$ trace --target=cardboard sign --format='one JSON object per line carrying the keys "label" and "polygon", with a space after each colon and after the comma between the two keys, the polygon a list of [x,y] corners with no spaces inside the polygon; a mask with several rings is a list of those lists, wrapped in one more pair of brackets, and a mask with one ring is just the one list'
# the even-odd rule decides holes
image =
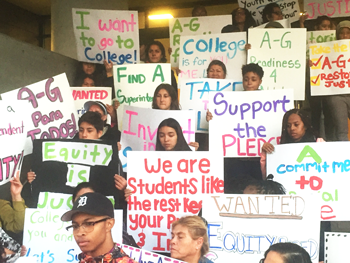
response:
{"label": "cardboard sign", "polygon": [[217,155],[211,155],[207,152],[149,152],[146,156],[144,152],[129,152],[128,157],[129,168],[128,173],[128,186],[134,192],[128,203],[128,233],[132,235],[139,246],[147,250],[163,252],[169,251],[171,235],[171,223],[177,219],[185,215],[197,215],[202,206],[202,199],[206,194],[223,193],[223,171],[222,158]]}
{"label": "cardboard sign", "polygon": [[263,90],[282,89],[294,89],[294,100],[304,100],[305,94],[305,83],[306,39],[306,29],[249,29],[248,34],[249,42],[252,48],[248,50],[248,59],[247,63],[257,63],[264,69],[264,75],[262,84]]}
{"label": "cardboard sign", "polygon": [[[37,257],[37,263],[69,262],[78,262],[78,256],[81,252],[74,238],[72,228],[67,232],[66,227],[70,226],[73,222],[62,222],[61,217],[67,210],[62,209],[56,210],[35,209],[27,208],[26,210],[23,237],[23,245],[25,245],[27,249],[26,257]],[[115,224],[112,230],[112,237],[115,242],[122,242],[123,210],[115,210]]]}
{"label": "cardboard sign", "polygon": [[335,41],[311,45],[309,47],[310,58],[313,63],[310,72],[311,95],[314,96],[325,95],[348,94],[350,93],[350,65],[349,61],[350,49],[350,44],[349,40],[342,40],[340,41]]}
{"label": "cardboard sign", "polygon": [[230,262],[240,262],[244,263],[253,262],[257,262],[264,257],[264,252],[273,244],[284,242],[291,242],[299,245],[305,249],[309,254],[314,263],[318,262],[319,250],[319,234],[320,224],[317,219],[319,211],[315,205],[315,199],[308,195],[304,196],[254,195],[239,195],[218,194],[214,195],[207,195],[203,200],[203,216],[208,222],[209,252],[206,256],[217,263]]}
{"label": "cardboard sign", "polygon": [[105,60],[114,64],[120,65],[123,64],[133,64],[139,62],[139,41],[138,18],[138,11],[107,10],[81,9],[73,8],[72,10],[74,31],[77,49],[77,60],[92,63],[99,63],[103,64]]}
{"label": "cardboard sign", "polygon": [[319,16],[338,17],[345,17],[349,16],[350,10],[349,3],[346,1],[340,0],[305,0],[304,4],[304,8],[306,11],[308,15],[308,19],[315,19]]}
{"label": "cardboard sign", "polygon": [[227,71],[226,77],[240,82],[242,78],[240,68],[241,70],[242,65],[246,64],[246,52],[245,48],[246,42],[246,32],[241,32],[239,33],[216,34],[191,36],[180,36],[180,62],[179,66],[181,70],[178,78],[203,78],[207,77],[207,68],[212,60],[220,60],[225,64]]}
{"label": "cardboard sign", "polygon": [[229,24],[232,24],[232,15],[223,15],[221,16],[212,16],[194,17],[174,18],[169,20],[170,47],[172,48],[172,54],[170,55],[170,59],[172,67],[179,67],[180,45],[180,36],[189,36],[211,34],[217,34],[221,33],[222,28]]}
{"label": "cardboard sign", "polygon": [[123,124],[121,132],[121,136],[122,154],[119,156],[123,164],[124,171],[127,171],[127,151],[155,151],[156,147],[158,126],[164,119],[173,118],[178,121],[183,130],[184,137],[187,143],[195,142],[195,111],[179,110],[160,110],[146,109],[129,106],[125,106],[123,114]]}
{"label": "cardboard sign", "polygon": [[206,120],[206,113],[208,109],[209,97],[209,92],[226,91],[230,91],[235,90],[238,85],[243,82],[235,82],[230,79],[201,79],[189,80],[181,79],[179,83],[180,91],[180,105],[183,110],[196,110],[196,132],[204,133],[208,133],[209,124]]}
{"label": "cardboard sign", "polygon": [[77,131],[77,115],[69,84],[65,73],[53,77],[19,89],[14,90],[1,94],[2,100],[6,100],[7,102],[15,100],[27,100],[30,106],[26,109],[31,116],[31,122],[27,126],[27,138],[24,155],[32,153],[34,139],[63,138],[73,138]]}
{"label": "cardboard sign", "polygon": [[350,245],[350,234],[348,233],[332,232],[325,232],[325,252],[326,250],[325,257],[325,262],[340,262],[344,260],[347,256],[348,249]]}
{"label": "cardboard sign", "polygon": [[348,156],[347,147],[350,146],[350,142],[328,142],[326,143],[306,143],[288,144],[275,146],[275,150],[273,154],[267,154],[267,174],[274,174],[274,180],[282,184],[286,189],[288,194],[303,194],[314,193],[321,200],[321,214],[319,214],[322,220],[350,221],[350,211],[347,207],[350,194],[347,186],[350,182],[349,171],[350,162]]}
{"label": "cardboard sign", "polygon": [[231,92],[218,92],[209,94],[209,108],[214,118],[209,123],[209,149],[217,154],[221,154],[225,157],[256,157],[260,156],[262,146],[265,142],[269,142],[273,144],[279,144],[281,132],[282,120],[286,111],[294,108],[293,94],[293,90],[275,90],[273,91],[253,91]]}
{"label": "cardboard sign", "polygon": [[238,2],[238,3],[241,8],[245,8],[249,10],[252,16],[256,22],[257,24],[261,24],[263,20],[262,15],[264,9],[266,5],[271,3],[274,2],[278,4],[283,14],[284,19],[288,19],[292,22],[299,20],[300,14],[299,2],[294,0],[284,0],[280,1],[274,0],[262,0],[258,1],[252,0],[243,0]]}

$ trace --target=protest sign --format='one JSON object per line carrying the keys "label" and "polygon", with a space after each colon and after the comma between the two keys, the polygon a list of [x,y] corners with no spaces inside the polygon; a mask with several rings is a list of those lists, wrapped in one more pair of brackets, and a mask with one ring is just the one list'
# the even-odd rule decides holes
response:
{"label": "protest sign", "polygon": [[116,244],[121,247],[126,254],[131,258],[137,262],[157,263],[161,262],[178,263],[184,262],[177,259],[175,259],[171,258],[142,249],[137,248],[122,244]]}
{"label": "protest sign", "polygon": [[310,58],[313,63],[310,72],[311,95],[314,96],[325,95],[348,94],[350,93],[350,60],[348,59],[350,54],[350,45],[349,40],[342,40],[340,41],[335,41],[324,43],[310,45]]}
{"label": "protest sign", "polygon": [[257,262],[264,257],[264,252],[273,244],[284,242],[291,242],[299,245],[305,249],[309,254],[314,263],[318,262],[319,250],[319,240],[320,224],[317,220],[319,211],[315,205],[316,199],[308,195],[299,196],[271,195],[239,195],[217,194],[215,195],[206,195],[203,201],[203,216],[208,222],[209,252],[206,256],[217,263],[226,262],[240,262],[244,263]]}
{"label": "protest sign", "polygon": [[195,111],[177,110],[160,110],[146,109],[129,106],[125,106],[123,113],[123,124],[121,132],[121,137],[122,153],[120,157],[123,164],[124,171],[127,171],[127,151],[155,151],[156,148],[157,134],[159,124],[164,120],[169,118],[173,118],[178,121],[183,130],[184,137],[187,143],[195,142]]}
{"label": "protest sign", "polygon": [[281,132],[282,120],[285,112],[294,108],[293,94],[293,90],[275,90],[273,91],[253,91],[231,92],[211,92],[209,95],[209,108],[214,118],[209,123],[209,149],[217,154],[221,154],[225,157],[256,157],[260,156],[262,146],[265,142],[269,142],[273,144],[279,144]]}
{"label": "protest sign", "polygon": [[1,94],[2,100],[6,100],[7,102],[17,100],[27,100],[28,105],[27,110],[31,116],[31,120],[27,125],[27,139],[24,154],[26,155],[32,153],[33,143],[33,139],[62,138],[73,138],[77,131],[77,116],[75,107],[69,84],[65,73],[64,73],[48,79],[14,90]]}
{"label": "protest sign", "polygon": [[129,166],[128,173],[128,186],[133,192],[128,203],[128,233],[133,235],[134,239],[140,247],[149,250],[163,252],[169,251],[170,239],[171,223],[177,219],[185,215],[197,215],[202,206],[202,199],[205,194],[223,193],[223,169],[222,158],[217,155],[211,155],[207,152],[182,152],[149,152],[146,156],[144,152],[128,152],[128,159]]}
{"label": "protest sign", "polygon": [[325,257],[325,262],[341,262],[346,258],[348,257],[348,251],[350,244],[350,234],[348,233],[334,232],[325,232],[325,252],[326,250]]}
{"label": "protest sign", "polygon": [[307,34],[307,51],[306,49],[307,55],[307,59],[311,58],[310,57],[309,53],[309,49],[310,45],[317,43],[321,43],[328,42],[336,40],[336,31],[334,30],[320,30],[316,31],[308,31]]}
{"label": "protest sign", "polygon": [[252,0],[240,0],[242,1],[238,1],[239,7],[248,9],[250,12],[253,18],[257,24],[261,24],[263,21],[262,14],[264,9],[266,5],[271,3],[274,2],[279,5],[280,8],[283,14],[284,19],[288,19],[292,22],[299,20],[300,14],[299,2],[295,0],[284,0],[280,1],[274,0],[258,0],[260,1]]}
{"label": "protest sign", "polygon": [[248,50],[248,63],[257,63],[264,69],[264,75],[262,83],[262,89],[266,90],[279,89],[294,89],[294,100],[304,100],[305,94],[305,83],[306,39],[306,29],[296,29],[249,29],[248,34],[249,42],[252,48]]}
{"label": "protest sign", "polygon": [[221,16],[213,16],[191,17],[177,18],[169,19],[170,46],[172,49],[172,54],[170,55],[171,65],[174,67],[179,67],[180,45],[180,37],[183,36],[206,35],[207,34],[217,34],[221,33],[222,28],[229,24],[232,24],[232,15],[223,15]]}
{"label": "protest sign", "polygon": [[346,0],[305,0],[304,3],[304,8],[306,11],[308,15],[308,19],[315,19],[319,16],[338,17],[344,17],[349,16],[350,10],[349,2]]}
{"label": "protest sign", "polygon": [[350,146],[350,142],[329,142],[325,143],[304,143],[280,145],[275,146],[274,154],[267,154],[267,174],[274,174],[274,180],[282,184],[286,189],[288,194],[303,194],[314,193],[320,199],[321,211],[320,215],[322,220],[350,221],[350,209],[347,209],[350,194],[348,188],[350,182],[349,169],[350,162],[348,156],[347,146]]}
{"label": "protest sign", "polygon": [[236,81],[241,81],[242,77],[240,68],[241,69],[242,65],[246,64],[246,52],[245,48],[246,42],[246,32],[242,32],[238,33],[216,34],[191,36],[180,36],[180,67],[181,71],[179,75],[179,79],[186,78],[203,78],[207,77],[207,70],[208,66],[212,60],[220,60],[225,64],[227,72],[226,78],[227,77]]}
{"label": "protest sign", "polygon": [[83,9],[72,8],[73,21],[73,25],[76,42],[77,52],[77,60],[92,63],[99,63],[103,64],[105,59],[108,62],[119,65],[124,64],[133,64],[139,62],[139,41],[138,18],[138,11],[106,10]]}
{"label": "protest sign", "polygon": [[209,97],[209,92],[224,91],[230,91],[235,90],[237,84],[241,84],[239,82],[235,82],[230,79],[210,79],[199,79],[191,80],[181,79],[179,83],[180,95],[180,105],[183,110],[195,110],[196,118],[196,132],[204,133],[208,133],[209,124],[206,120],[206,113],[208,109]]}
{"label": "protest sign", "polygon": [[[72,228],[68,232],[65,228],[73,223],[71,222],[61,222],[61,216],[68,211],[63,209],[53,210],[35,209],[27,208],[26,210],[23,237],[23,244],[27,249],[26,257],[36,257],[38,263],[69,262],[78,262],[78,256],[81,252],[74,238]],[[115,224],[112,230],[112,237],[115,242],[122,242],[123,210],[115,210]]]}

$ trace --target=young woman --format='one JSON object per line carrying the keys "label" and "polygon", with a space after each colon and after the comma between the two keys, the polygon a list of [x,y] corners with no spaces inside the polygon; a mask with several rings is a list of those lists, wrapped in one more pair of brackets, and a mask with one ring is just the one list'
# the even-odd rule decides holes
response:
{"label": "young woman", "polygon": [[262,15],[263,21],[263,23],[272,22],[278,20],[282,20],[283,18],[283,14],[281,10],[279,5],[276,3],[271,3],[267,5],[264,7]]}
{"label": "young woman", "polygon": [[247,9],[239,7],[240,8],[236,8],[231,14],[232,14],[232,25],[237,27],[238,29],[239,27],[240,32],[247,32],[248,30],[248,28],[255,27],[257,26],[255,21],[250,13]]}
{"label": "young woman", "polygon": [[327,16],[318,16],[316,20],[315,21],[315,31],[324,30],[333,30],[337,28],[335,26],[331,19]]}
{"label": "young woman", "polygon": [[190,142],[188,145],[185,139],[180,125],[174,118],[169,118],[164,120],[160,123],[158,127],[157,134],[156,151],[191,151],[189,145],[193,147],[197,150],[200,145],[196,142]]}
{"label": "young woman", "polygon": [[169,84],[161,83],[156,89],[154,93],[152,104],[152,109],[171,110],[180,110],[180,108],[177,95],[173,87]]}
{"label": "young woman", "polygon": [[305,249],[298,245],[293,243],[289,243],[288,242],[284,243],[277,243],[273,245],[266,251],[264,255],[264,259],[260,259],[260,263],[292,263],[296,262],[301,263],[310,263],[312,262],[310,256]]}
{"label": "young woman", "polygon": [[225,79],[226,77],[227,72],[225,64],[222,61],[218,60],[212,60],[208,66],[207,71],[207,78],[220,79]]}

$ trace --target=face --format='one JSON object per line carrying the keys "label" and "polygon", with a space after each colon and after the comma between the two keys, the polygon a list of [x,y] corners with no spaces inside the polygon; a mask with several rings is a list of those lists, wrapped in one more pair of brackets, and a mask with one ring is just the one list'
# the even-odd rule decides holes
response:
{"label": "face", "polygon": [[97,130],[94,126],[89,123],[85,122],[82,122],[79,127],[79,139],[89,139],[94,140],[99,139],[102,135],[103,132],[101,131],[97,131]]}
{"label": "face", "polygon": [[241,9],[238,9],[235,15],[235,22],[238,23],[244,23],[246,18],[245,12],[244,10],[240,8]]}
{"label": "face", "polygon": [[74,202],[82,195],[86,193],[93,193],[94,191],[90,188],[83,188],[76,194],[76,198],[72,201]]}
{"label": "face", "polygon": [[256,73],[252,72],[248,72],[244,75],[243,80],[243,87],[245,91],[249,91],[258,90],[258,89],[262,82],[262,79]]}
{"label": "face", "polygon": [[289,135],[295,142],[299,142],[305,134],[306,130],[304,124],[299,115],[295,114],[291,114],[288,119],[287,130],[287,131]]}
{"label": "face", "polygon": [[283,18],[283,13],[282,13],[280,8],[278,7],[274,7],[273,12],[269,18],[269,20],[270,22],[278,20],[282,20]]}
{"label": "face", "polygon": [[321,24],[318,26],[318,30],[331,30],[331,22],[328,20],[323,20]]}
{"label": "face", "polygon": [[252,185],[249,185],[244,189],[243,194],[258,194],[257,188],[256,187]]}
{"label": "face", "polygon": [[193,13],[193,17],[207,16],[207,12],[205,8],[204,7],[200,7],[196,9]]}
{"label": "face", "polygon": [[186,226],[178,225],[173,229],[172,228],[171,236],[172,234],[171,245],[171,257],[177,259],[187,262],[191,262],[191,258],[192,259],[197,256],[200,255],[200,249],[202,245],[203,240],[204,239],[200,238],[196,240],[193,240],[188,231],[188,229]]}
{"label": "face", "polygon": [[96,66],[95,64],[91,63],[83,62],[83,72],[84,70],[85,74],[90,75],[94,73]]}
{"label": "face", "polygon": [[350,39],[350,28],[345,27],[341,29],[339,35],[339,40],[346,39]]}
{"label": "face", "polygon": [[163,57],[162,53],[159,47],[157,46],[159,45],[151,45],[148,52],[149,60],[150,63],[159,63]]}
{"label": "face", "polygon": [[208,78],[219,79],[225,79],[226,76],[221,66],[217,65],[212,65],[209,70],[208,74]]}
{"label": "face", "polygon": [[104,122],[107,118],[107,114],[106,116],[100,106],[96,105],[92,105],[89,109],[89,111],[93,112],[97,112],[101,114],[102,117],[101,118]]}
{"label": "face", "polygon": [[166,151],[170,151],[171,150],[176,146],[177,142],[177,134],[175,130],[175,129],[172,128],[167,126],[164,126],[160,128],[159,135],[160,142]]}
{"label": "face", "polygon": [[165,89],[161,89],[157,94],[156,101],[156,103],[159,109],[164,110],[170,110],[172,100],[170,95],[169,94]]}
{"label": "face", "polygon": [[264,261],[264,263],[284,263],[284,261],[282,257],[279,253],[274,251],[270,251],[267,255]]}
{"label": "face", "polygon": [[94,81],[90,78],[85,78],[83,83],[82,86],[83,87],[95,87],[95,85]]}

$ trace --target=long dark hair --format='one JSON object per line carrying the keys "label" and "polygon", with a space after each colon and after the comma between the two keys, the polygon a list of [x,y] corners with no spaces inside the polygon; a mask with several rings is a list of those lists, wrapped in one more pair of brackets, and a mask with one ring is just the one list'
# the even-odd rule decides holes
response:
{"label": "long dark hair", "polygon": [[167,61],[166,56],[165,49],[162,43],[158,41],[154,41],[150,43],[149,43],[147,47],[145,53],[146,51],[146,59],[145,57],[146,62],[150,62],[149,57],[149,50],[152,45],[157,45],[161,51],[162,56],[163,56],[160,61],[160,63],[166,63]]}
{"label": "long dark hair", "polygon": [[303,110],[299,109],[294,109],[287,111],[284,115],[282,125],[281,144],[294,143],[296,142],[289,136],[287,128],[288,126],[288,121],[289,117],[293,114],[297,114],[301,119],[304,125],[305,129],[306,129],[305,134],[299,142],[315,142],[317,138],[318,134],[317,133],[313,128],[311,123],[311,119],[307,112]]}
{"label": "long dark hair", "polygon": [[310,256],[305,249],[298,245],[293,243],[287,242],[285,243],[277,243],[273,245],[265,252],[264,257],[266,258],[267,254],[271,251],[278,252],[276,253],[280,254],[283,259],[283,263],[310,263],[312,262]]}
{"label": "long dark hair", "polygon": [[236,21],[235,20],[236,13],[241,9],[245,12],[245,18],[244,27],[243,31],[247,32],[250,27],[256,27],[257,25],[254,19],[249,11],[245,8],[237,7],[239,8],[234,9],[231,14],[232,14],[232,24],[233,26],[237,25]]}
{"label": "long dark hair", "polygon": [[160,123],[158,127],[157,134],[156,151],[165,151],[165,150],[160,141],[159,137],[160,129],[165,126],[170,127],[174,129],[177,135],[177,143],[173,149],[171,150],[174,151],[191,151],[191,150],[186,141],[179,123],[174,119],[173,118],[169,118],[164,120]]}
{"label": "long dark hair", "polygon": [[83,67],[83,62],[79,62],[78,69],[77,67],[76,75],[74,83],[74,86],[79,87],[81,87],[84,80],[87,76],[88,77],[95,81],[94,82],[96,87],[103,86],[102,84],[103,80],[103,76],[107,73],[105,73],[102,65],[100,64],[95,64],[95,71],[91,74],[89,75],[84,72]]}
{"label": "long dark hair", "polygon": [[158,92],[162,89],[166,90],[171,98],[171,101],[170,110],[180,110],[180,106],[179,104],[178,97],[174,88],[172,85],[164,83],[161,83],[156,89],[154,93],[152,104],[152,109],[159,109],[156,99]]}
{"label": "long dark hair", "polygon": [[280,6],[276,3],[269,3],[271,4],[267,4],[263,10],[262,14],[263,22],[263,23],[267,23],[269,21],[268,17],[271,17],[274,9],[276,7],[280,8]]}

